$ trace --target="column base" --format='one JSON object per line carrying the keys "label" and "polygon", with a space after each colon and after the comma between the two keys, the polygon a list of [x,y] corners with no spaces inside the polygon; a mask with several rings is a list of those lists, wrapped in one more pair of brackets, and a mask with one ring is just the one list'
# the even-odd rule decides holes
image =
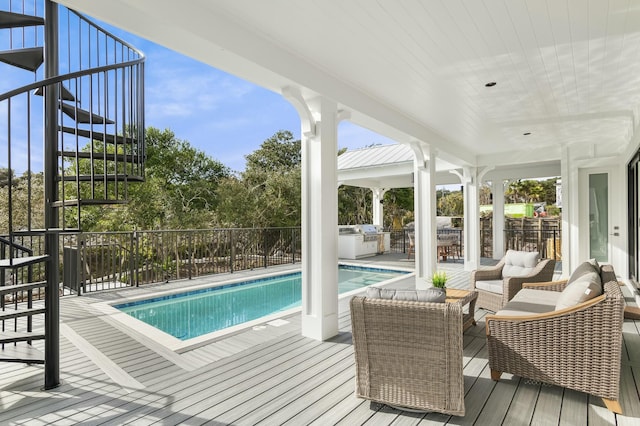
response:
{"label": "column base", "polygon": [[339,333],[338,326],[338,318],[337,314],[332,314],[324,317],[320,317],[302,314],[301,322],[302,334],[305,337],[311,338],[319,341],[323,341],[331,338],[335,336]]}

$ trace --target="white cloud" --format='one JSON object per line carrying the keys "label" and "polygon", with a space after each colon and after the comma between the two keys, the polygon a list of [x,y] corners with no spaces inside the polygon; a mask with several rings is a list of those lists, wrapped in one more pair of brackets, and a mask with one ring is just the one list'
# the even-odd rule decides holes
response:
{"label": "white cloud", "polygon": [[256,90],[255,86],[241,80],[236,79],[208,66],[183,58],[188,63],[179,63],[169,67],[166,63],[175,63],[175,57],[172,61],[167,58],[165,65],[160,65],[156,59],[156,68],[151,65],[147,65],[146,90],[146,104],[149,117],[152,121],[165,117],[176,117],[203,116],[230,104],[240,104],[248,96]]}

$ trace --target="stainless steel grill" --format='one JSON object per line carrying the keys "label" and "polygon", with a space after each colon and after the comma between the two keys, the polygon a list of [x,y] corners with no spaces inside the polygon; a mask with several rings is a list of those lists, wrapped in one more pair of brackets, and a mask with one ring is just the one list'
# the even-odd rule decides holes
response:
{"label": "stainless steel grill", "polygon": [[360,225],[355,225],[354,230],[358,233],[363,235],[363,241],[366,242],[378,241],[378,231],[374,225],[370,224],[358,224]]}

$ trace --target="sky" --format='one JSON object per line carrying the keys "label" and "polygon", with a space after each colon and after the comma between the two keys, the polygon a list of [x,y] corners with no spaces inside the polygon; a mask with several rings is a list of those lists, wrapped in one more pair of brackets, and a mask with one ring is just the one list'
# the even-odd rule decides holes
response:
{"label": "sky", "polygon": [[[245,156],[259,148],[262,142],[274,135],[279,130],[290,130],[296,139],[300,139],[300,121],[296,109],[279,94],[266,89],[97,20],[91,19],[97,24],[143,52],[146,56],[145,71],[145,125],[163,130],[170,129],[178,139],[186,140],[193,146],[237,172],[245,170]],[[394,141],[344,120],[338,127],[338,147],[351,150],[374,144],[390,144]],[[3,66],[0,75],[0,93],[34,82],[34,74],[9,66]],[[26,170],[26,152],[19,152],[17,148],[13,154],[12,168],[18,172]],[[0,50],[10,48],[8,36],[0,40]],[[41,161],[34,160],[32,170],[42,169]],[[2,146],[3,135],[0,135],[0,146]]]}
{"label": "sky", "polygon": [[[146,40],[100,22],[104,27],[142,51],[146,55],[145,72],[145,124],[163,130],[167,128],[173,131],[177,138],[184,140],[235,171],[242,171],[245,167],[245,155],[252,153],[264,141],[280,130],[290,130],[296,139],[300,139],[300,119],[294,107],[280,95]],[[344,121],[338,126],[338,148],[356,149],[373,144],[390,144],[394,141],[351,123]]]}

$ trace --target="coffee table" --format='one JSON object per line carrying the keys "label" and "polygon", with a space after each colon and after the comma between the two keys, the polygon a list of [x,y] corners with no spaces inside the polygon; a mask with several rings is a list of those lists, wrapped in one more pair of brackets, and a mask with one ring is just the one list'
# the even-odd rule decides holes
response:
{"label": "coffee table", "polygon": [[469,328],[476,325],[476,322],[474,317],[476,300],[478,295],[477,291],[473,291],[451,288],[446,288],[446,302],[451,303],[460,302],[464,308],[464,306],[468,305],[468,313],[463,313],[463,331],[465,331]]}

